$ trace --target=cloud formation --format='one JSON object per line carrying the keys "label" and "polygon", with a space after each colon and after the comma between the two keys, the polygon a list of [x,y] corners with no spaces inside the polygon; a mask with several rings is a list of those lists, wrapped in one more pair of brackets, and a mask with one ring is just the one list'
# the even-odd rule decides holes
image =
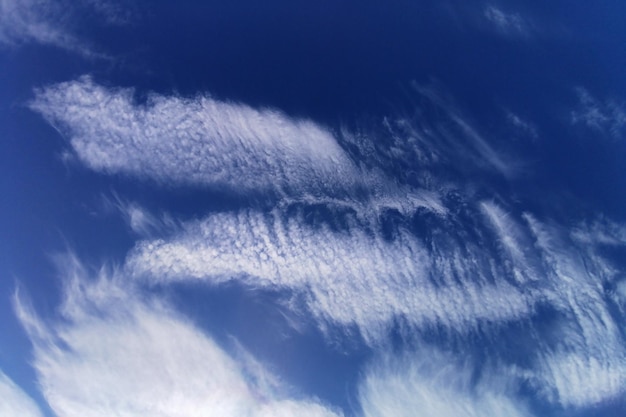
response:
{"label": "cloud formation", "polygon": [[277,210],[268,214],[248,210],[235,214],[219,214],[183,226],[183,231],[167,239],[148,240],[140,243],[128,259],[127,266],[133,275],[157,282],[167,282],[198,279],[217,284],[236,279],[256,288],[289,289],[303,295],[309,308],[320,320],[345,326],[356,326],[369,341],[381,340],[393,318],[407,319],[414,326],[446,326],[463,332],[476,326],[481,322],[495,322],[520,319],[533,313],[533,296],[520,291],[508,281],[497,276],[491,268],[496,268],[477,245],[455,243],[455,236],[442,236],[439,240],[428,242],[430,249],[403,227],[398,229],[392,239],[384,239],[379,230],[355,225],[344,230],[332,231],[329,224],[307,225],[303,213],[287,214]]}
{"label": "cloud formation", "polygon": [[314,400],[288,398],[279,385],[264,383],[275,379],[261,366],[248,357],[247,365],[240,363],[208,336],[159,300],[143,295],[124,283],[124,277],[103,273],[92,279],[74,257],[65,260],[65,299],[60,309],[61,318],[57,320],[40,319],[21,293],[15,299],[16,313],[30,336],[34,347],[33,365],[37,373],[42,393],[58,417],[145,416],[200,416],[204,417],[253,416],[263,417],[280,416],[335,417],[339,414]]}
{"label": "cloud formation", "polygon": [[[216,100],[203,94],[190,98],[151,94],[145,104],[133,99],[133,90],[102,87],[87,77],[39,90],[31,106],[68,137],[73,153],[86,166],[101,173],[129,175],[163,184],[222,188],[244,194],[257,192],[273,194],[277,203],[271,211],[246,207],[178,224],[171,228],[133,203],[117,204],[135,232],[145,237],[130,251],[120,274],[141,286],[199,280],[216,286],[234,280],[250,288],[294,294],[292,306],[309,310],[320,328],[357,329],[371,348],[382,345],[394,325],[460,336],[493,334],[513,323],[523,326],[537,339],[532,347],[522,347],[527,363],[513,364],[543,400],[564,409],[598,404],[626,392],[626,370],[623,331],[618,324],[626,308],[626,285],[614,265],[598,248],[603,245],[623,246],[624,227],[602,219],[568,229],[551,220],[514,212],[503,198],[476,197],[472,190],[458,191],[466,182],[464,173],[480,171],[511,178],[517,170],[436,88],[416,86],[416,91],[440,117],[432,119],[428,113],[384,121],[384,140],[347,132],[336,134],[310,121],[295,119],[277,111]],[[132,320],[104,319],[74,301],[65,303],[71,325],[46,325],[22,307],[21,322],[43,341],[38,368],[43,379],[58,387],[57,370],[47,371],[46,363],[66,365],[74,360],[53,338],[102,363],[99,353],[78,342],[93,326],[123,344],[127,333],[140,333],[153,342],[145,360],[163,355],[162,349],[193,360],[196,355],[159,341],[154,332],[175,332],[221,364],[218,373],[243,393],[260,389],[240,378],[241,367],[169,309],[131,298],[124,310]],[[446,387],[427,367],[407,363],[408,371],[400,376],[380,370],[364,383],[362,403],[369,417],[404,411],[385,387],[399,380],[407,389],[397,393],[409,407],[425,402],[424,416],[452,413],[526,415],[524,409],[490,381],[469,391],[464,371]],[[582,112],[579,120],[607,129],[606,112]],[[112,300],[110,295],[72,290],[69,299]],[[115,353],[123,347],[112,342],[105,346],[115,368],[125,364]],[[385,173],[419,171],[419,179],[390,180]],[[443,167],[450,185],[432,178],[428,172]],[[286,400],[272,399],[273,412],[280,413]],[[141,349],[134,353],[141,357],[144,347],[128,335],[128,343]],[[310,402],[296,402],[294,406],[309,409]],[[430,182],[431,193],[416,189]],[[176,376],[191,371],[171,367]],[[138,406],[123,397],[123,407]],[[251,395],[238,394],[245,404]],[[457,403],[446,398],[459,394]],[[150,375],[168,381],[168,375]],[[510,122],[522,129],[520,119]],[[116,400],[121,393],[106,394]],[[67,394],[60,394],[62,408]]]}
{"label": "cloud formation", "polygon": [[0,415],[10,417],[14,416],[25,417],[42,417],[43,415],[34,401],[6,375],[0,370]]}

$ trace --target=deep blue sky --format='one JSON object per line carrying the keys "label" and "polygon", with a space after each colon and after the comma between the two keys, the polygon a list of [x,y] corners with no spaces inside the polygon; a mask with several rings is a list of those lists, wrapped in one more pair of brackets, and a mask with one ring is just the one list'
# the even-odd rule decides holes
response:
{"label": "deep blue sky", "polygon": [[11,0],[0,4],[0,193],[0,393],[10,399],[0,414],[62,416],[91,415],[245,415],[446,416],[450,415],[621,416],[625,412],[626,372],[626,84],[626,6],[623,2],[419,1],[234,1],[226,2]]}

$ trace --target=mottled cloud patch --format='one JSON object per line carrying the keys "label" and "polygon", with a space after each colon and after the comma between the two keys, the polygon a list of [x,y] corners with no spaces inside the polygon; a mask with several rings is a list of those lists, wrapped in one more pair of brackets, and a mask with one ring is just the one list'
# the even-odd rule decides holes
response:
{"label": "mottled cloud patch", "polygon": [[8,417],[43,417],[43,415],[34,401],[19,387],[6,375],[0,370],[0,415]]}
{"label": "mottled cloud patch", "polygon": [[286,193],[304,190],[314,193],[330,193],[339,186],[342,191],[359,182],[360,175],[353,163],[349,160],[328,130],[308,120],[293,119],[278,111],[267,109],[258,110],[242,104],[221,101],[202,95],[190,98],[152,94],[144,105],[136,103],[131,89],[109,89],[94,83],[90,78],[85,77],[75,81],[63,83],[40,90],[30,106],[68,135],[73,152],[84,164],[96,171],[112,174],[123,174],[152,179],[168,184],[194,184],[218,187],[228,187],[235,191],[265,190]]}
{"label": "mottled cloud patch", "polygon": [[138,416],[254,416],[280,416],[335,417],[342,415],[312,399],[293,399],[281,393],[285,391],[277,384],[266,382],[276,380],[255,360],[238,361],[198,328],[159,300],[140,294],[125,282],[124,277],[102,272],[95,278],[90,278],[77,260],[71,257],[65,260],[65,299],[60,308],[61,319],[40,319],[21,293],[15,296],[16,313],[30,336],[34,347],[33,364],[44,396],[55,413],[61,417]]}
{"label": "mottled cloud patch", "polygon": [[587,90],[583,88],[576,89],[579,101],[576,109],[571,112],[571,122],[574,124],[581,124],[586,126],[591,129],[611,137],[620,139],[623,138],[626,132],[626,107],[623,103],[613,100],[601,100],[595,97]]}

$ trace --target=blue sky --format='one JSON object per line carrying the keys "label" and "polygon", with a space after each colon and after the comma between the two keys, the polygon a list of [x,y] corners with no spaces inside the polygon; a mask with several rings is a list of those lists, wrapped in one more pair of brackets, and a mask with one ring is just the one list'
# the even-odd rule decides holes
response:
{"label": "blue sky", "polygon": [[0,122],[2,183],[0,281],[0,415],[14,416],[485,416],[622,416],[626,410],[626,178],[623,161],[626,155],[625,6],[620,2],[476,2],[446,1],[198,2],[90,0],[0,0]]}

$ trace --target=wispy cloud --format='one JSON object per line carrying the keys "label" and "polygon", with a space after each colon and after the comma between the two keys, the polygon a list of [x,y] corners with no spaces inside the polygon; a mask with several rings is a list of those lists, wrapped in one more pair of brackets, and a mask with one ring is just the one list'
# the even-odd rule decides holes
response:
{"label": "wispy cloud", "polygon": [[515,417],[532,416],[526,406],[514,396],[514,379],[501,370],[482,373],[480,378],[476,378],[472,365],[434,351],[424,349],[417,353],[398,358],[385,358],[370,366],[360,387],[359,394],[364,417],[383,417],[387,416],[406,417],[451,417],[508,416]]}
{"label": "wispy cloud", "polygon": [[34,401],[20,388],[0,370],[0,415],[10,417],[14,416],[25,417],[42,417],[43,415]]}
{"label": "wispy cloud", "polygon": [[[62,1],[50,0],[0,0],[0,44],[7,46],[17,46],[23,44],[34,43],[54,46],[78,53],[89,58],[102,58],[103,55],[95,51],[73,33],[72,28],[73,24],[71,11],[77,4],[66,4]],[[93,2],[93,5],[99,4],[104,2]]]}
{"label": "wispy cloud", "polygon": [[406,112],[400,112],[385,118],[378,129],[374,128],[355,134],[351,132],[344,132],[344,139],[358,148],[360,152],[359,159],[375,166],[381,165],[386,169],[402,167],[408,171],[418,173],[443,167],[448,171],[465,172],[485,171],[511,177],[517,173],[517,164],[492,145],[486,136],[480,132],[449,95],[445,93],[445,88],[434,82],[426,85],[413,83],[411,92],[421,104]]}
{"label": "wispy cloud", "polygon": [[15,299],[16,310],[34,345],[33,365],[37,373],[42,392],[54,412],[61,417],[154,415],[165,416],[290,416],[331,417],[339,414],[314,400],[290,398],[280,391],[282,387],[264,382],[274,380],[262,366],[253,360],[237,361],[207,335],[159,300],[142,295],[126,283],[124,277],[102,271],[96,278],[90,277],[77,259],[71,256],[65,260],[65,299],[60,309],[61,317],[58,321],[40,319],[21,293]]}
{"label": "wispy cloud", "polygon": [[485,8],[483,13],[485,18],[500,32],[507,35],[520,36],[527,36],[531,33],[531,28],[527,20],[523,18],[521,14],[513,12],[507,12],[493,5],[490,5]]}
{"label": "wispy cloud", "polygon": [[577,124],[581,123],[592,129],[611,137],[618,138],[623,138],[626,130],[626,108],[623,103],[612,100],[608,100],[602,101],[593,96],[589,91],[583,88],[576,89],[579,101],[577,108],[571,112],[571,120],[573,124]]}
{"label": "wispy cloud", "polygon": [[539,135],[537,128],[534,124],[529,121],[525,120],[520,116],[510,111],[506,111],[506,116],[508,123],[514,127],[526,136],[532,139],[537,139]]}
{"label": "wispy cloud", "polygon": [[141,237],[145,237],[156,236],[168,233],[178,229],[179,225],[177,220],[167,213],[155,214],[135,202],[125,200],[114,192],[109,196],[104,194],[101,199],[102,205],[99,209],[103,210],[107,214],[113,213],[122,217],[132,232]]}

